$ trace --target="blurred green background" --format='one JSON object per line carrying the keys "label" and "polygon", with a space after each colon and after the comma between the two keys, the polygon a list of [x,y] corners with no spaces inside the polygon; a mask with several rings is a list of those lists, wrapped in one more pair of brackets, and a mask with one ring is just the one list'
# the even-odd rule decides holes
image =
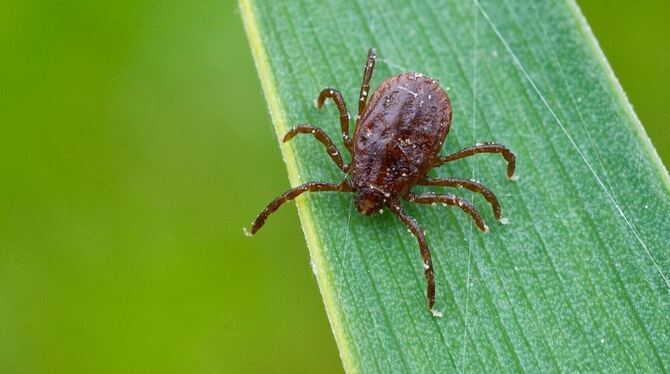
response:
{"label": "blurred green background", "polygon": [[[243,236],[241,228],[249,223],[268,200],[289,186],[235,2],[229,1],[153,2],[26,1],[0,3],[0,314],[0,373],[111,372],[341,372],[341,366],[313,275],[294,207],[284,208],[253,240]],[[670,60],[670,1],[644,1],[579,1],[608,58],[666,165],[670,162],[670,71],[667,67]]]}

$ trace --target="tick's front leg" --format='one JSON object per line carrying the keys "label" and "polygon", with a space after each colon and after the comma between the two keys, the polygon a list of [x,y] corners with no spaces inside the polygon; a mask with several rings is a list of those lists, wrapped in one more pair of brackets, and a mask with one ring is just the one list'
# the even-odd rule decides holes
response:
{"label": "tick's front leg", "polygon": [[252,224],[251,230],[249,233],[245,228],[244,230],[246,235],[250,236],[256,233],[264,224],[269,215],[276,211],[281,205],[296,198],[305,192],[337,191],[350,192],[351,188],[350,184],[346,180],[339,184],[319,182],[310,182],[291,189],[285,192],[276,198],[266,206],[266,207],[257,217]]}
{"label": "tick's front leg", "polygon": [[366,63],[364,70],[364,74],[359,97],[359,106],[358,115],[361,116],[366,109],[367,101],[367,97],[370,93],[370,82],[376,61],[376,50],[370,47]]}

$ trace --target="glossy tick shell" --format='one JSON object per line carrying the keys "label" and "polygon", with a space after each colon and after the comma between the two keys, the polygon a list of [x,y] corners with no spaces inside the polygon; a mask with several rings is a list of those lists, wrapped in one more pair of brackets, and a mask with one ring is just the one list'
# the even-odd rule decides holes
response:
{"label": "glossy tick shell", "polygon": [[405,73],[387,79],[375,90],[364,112],[359,119],[354,139],[353,182],[357,190],[357,209],[363,214],[368,215],[377,212],[386,201],[396,201],[406,194],[419,180],[423,179],[434,163],[449,131],[452,116],[450,102],[447,95],[437,81],[418,73]]}
{"label": "glossy tick shell", "polygon": [[376,59],[375,49],[369,49],[358,101],[358,118],[353,139],[349,135],[349,114],[340,92],[332,88],[323,88],[317,100],[317,107],[321,108],[327,99],[332,99],[338,109],[342,140],[352,160],[351,164],[345,163],[339,150],[323,130],[310,124],[296,125],[285,135],[284,142],[289,141],[299,134],[311,135],[326,147],[327,153],[346,177],[339,184],[323,182],[309,182],[288,190],[270,202],[254,221],[248,234],[253,235],[263,226],[267,218],[284,203],[293,199],[305,192],[335,191],[356,193],[355,204],[358,211],[366,216],[382,211],[385,206],[401,220],[418,242],[427,284],[427,305],[436,317],[442,314],[432,309],[435,299],[435,283],[430,250],[426,241],[424,231],[414,218],[405,213],[402,207],[402,200],[420,204],[436,204],[455,206],[466,212],[483,232],[488,230],[477,210],[471,203],[457,196],[446,193],[431,193],[415,194],[410,191],[415,185],[465,188],[482,195],[491,206],[496,219],[501,220],[501,209],[497,198],[487,187],[475,181],[455,178],[428,178],[427,173],[432,168],[480,153],[498,153],[508,162],[507,175],[512,178],[516,161],[515,155],[505,146],[493,143],[476,144],[446,156],[438,156],[450,128],[452,117],[452,108],[446,93],[435,80],[418,73],[406,73],[386,79],[374,92],[368,103],[370,84]]}

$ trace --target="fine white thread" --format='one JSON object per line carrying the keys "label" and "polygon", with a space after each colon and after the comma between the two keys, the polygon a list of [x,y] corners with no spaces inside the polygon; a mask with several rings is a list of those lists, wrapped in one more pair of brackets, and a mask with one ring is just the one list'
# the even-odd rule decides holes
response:
{"label": "fine white thread", "polygon": [[[468,321],[469,296],[471,285],[471,263],[472,241],[473,223],[470,219],[469,225],[468,242],[467,269],[466,282],[466,295],[464,317],[464,327],[462,349],[462,362],[461,373],[465,373],[465,368],[467,356],[467,343]],[[478,26],[477,8],[473,6],[474,30],[473,66],[473,85],[472,90],[473,94],[472,115],[472,143],[476,142],[476,120],[477,86],[477,70]],[[476,169],[476,165],[473,161],[471,180],[475,180]],[[474,195],[471,191],[470,195],[472,200]]]}
{"label": "fine white thread", "polygon": [[670,282],[652,255],[646,244],[642,239],[625,214],[620,206],[595,171],[564,125],[537,86],[523,65],[492,21],[489,17],[488,13],[483,9],[478,0],[472,0],[488,24],[494,32],[512,58],[515,64],[520,70],[542,102],[554,119],[586,165],[603,191],[611,202],[628,227],[642,247],[660,275],[666,284],[668,291],[670,291]]}

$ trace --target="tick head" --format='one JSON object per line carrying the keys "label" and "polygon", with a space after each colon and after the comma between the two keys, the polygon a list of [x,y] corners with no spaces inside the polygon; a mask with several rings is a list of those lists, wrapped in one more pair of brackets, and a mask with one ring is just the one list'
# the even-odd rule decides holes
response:
{"label": "tick head", "polygon": [[361,189],[357,194],[355,201],[357,210],[362,214],[368,216],[378,212],[382,209],[384,202],[384,196],[379,192],[375,190],[369,189]]}

